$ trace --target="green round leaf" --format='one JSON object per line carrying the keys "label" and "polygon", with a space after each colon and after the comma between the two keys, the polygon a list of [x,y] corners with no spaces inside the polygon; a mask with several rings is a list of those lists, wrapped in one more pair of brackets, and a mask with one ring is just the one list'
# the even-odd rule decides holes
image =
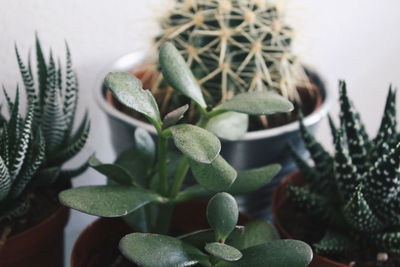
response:
{"label": "green round leaf", "polygon": [[208,131],[196,126],[188,124],[178,124],[170,127],[173,139],[176,146],[179,150],[189,158],[202,163],[211,163],[218,155],[221,149],[221,144],[218,138],[213,134]]}
{"label": "green round leaf", "polygon": [[310,263],[313,257],[313,253],[311,247],[302,241],[294,240],[278,240],[261,244],[263,245],[254,246],[241,251],[244,256],[238,261],[233,263],[220,261],[216,266],[221,267],[247,267],[251,266],[264,267],[272,267],[270,266],[279,267],[305,267]]}
{"label": "green round leaf", "polygon": [[187,65],[184,59],[177,50],[172,43],[167,42],[161,47],[159,55],[159,61],[162,71],[164,78],[170,86],[184,95],[188,97],[194,101],[200,106],[204,108],[207,107],[198,83],[196,79]]}
{"label": "green round leaf", "polygon": [[254,169],[247,170],[239,173],[235,181],[232,185],[228,190],[229,194],[235,195],[246,194],[254,191],[258,189],[267,183],[280,171],[281,167],[279,164],[274,164],[263,167]]}
{"label": "green round leaf", "polygon": [[134,179],[130,176],[129,172],[122,167],[115,164],[102,164],[95,156],[91,156],[89,159],[89,165],[96,170],[104,175],[108,178],[119,184],[126,185],[133,185],[137,186],[137,185]]}
{"label": "green round leaf", "polygon": [[149,133],[149,132],[142,128],[137,128],[135,131],[134,135],[135,145],[138,150],[143,157],[147,158],[149,162],[153,161],[155,154],[156,149],[155,148],[155,144],[153,139]]}
{"label": "green round leaf", "polygon": [[209,202],[206,211],[208,222],[214,231],[216,235],[216,241],[224,240],[228,237],[235,227],[237,223],[238,219],[238,208],[237,204],[235,200],[232,196],[225,192],[216,194]]}
{"label": "green round leaf", "polygon": [[212,191],[216,192],[225,190],[229,188],[235,180],[237,176],[236,171],[224,160],[222,156],[218,155],[210,164],[206,164],[197,162],[193,160],[189,160],[190,167],[193,174],[196,180],[199,184]]}
{"label": "green round leaf", "polygon": [[92,215],[104,217],[120,217],[126,215],[147,204],[153,202],[162,201],[161,197],[155,193],[144,189],[137,188],[130,186],[109,185],[107,186],[89,186],[74,188],[63,191],[59,194],[59,199],[62,204],[76,210]]}
{"label": "green round leaf", "polygon": [[242,250],[254,246],[260,245],[266,242],[280,239],[279,238],[279,235],[276,230],[274,226],[270,223],[266,221],[253,221],[247,224],[246,224],[243,231],[234,231],[229,237],[226,243],[240,250]]}
{"label": "green round leaf", "polygon": [[226,112],[221,114],[220,114],[209,119],[205,128],[210,131],[217,135],[218,137],[233,141],[238,139],[244,135],[248,131],[249,118],[247,114],[240,113],[234,112]]}
{"label": "green round leaf", "polygon": [[166,115],[165,116],[163,120],[163,129],[165,129],[171,126],[176,124],[179,120],[181,120],[188,109],[190,107],[187,104],[170,112]]}
{"label": "green round leaf", "polygon": [[158,267],[159,266],[192,266],[199,263],[205,266],[211,266],[208,257],[198,249],[175,238],[163,235],[143,233],[133,233],[122,238],[119,245],[121,253],[126,257],[140,266]]}
{"label": "green round leaf", "polygon": [[293,104],[290,101],[276,93],[272,92],[263,92],[252,92],[242,93],[237,95],[232,98],[216,108],[215,110],[219,110],[234,111],[251,115],[266,115],[278,113],[283,113],[292,111],[294,108]]}
{"label": "green round leaf", "polygon": [[212,255],[220,259],[231,262],[239,260],[242,256],[242,253],[237,249],[231,246],[221,243],[216,242],[212,243],[208,243],[205,247],[205,250],[211,254]]}
{"label": "green round leaf", "polygon": [[104,81],[105,85],[112,93],[115,98],[122,104],[146,116],[150,121],[156,128],[160,128],[161,122],[158,106],[156,101],[149,90],[143,90],[141,81],[137,78],[131,74],[126,72],[116,72],[114,73],[110,73],[105,77]]}

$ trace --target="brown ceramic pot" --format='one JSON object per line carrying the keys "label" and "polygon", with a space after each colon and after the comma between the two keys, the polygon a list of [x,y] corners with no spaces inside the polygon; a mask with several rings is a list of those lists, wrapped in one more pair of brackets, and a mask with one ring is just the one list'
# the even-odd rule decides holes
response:
{"label": "brown ceramic pot", "polygon": [[0,266],[5,267],[60,267],[64,266],[64,229],[69,217],[69,209],[62,206],[49,217],[37,225],[19,234],[10,237],[6,242],[4,247],[0,249]]}
{"label": "brown ceramic pot", "polygon": [[[90,225],[81,233],[74,246],[71,257],[71,267],[91,267],[108,266],[103,263],[107,260],[104,254],[108,252],[111,248],[112,245],[114,250],[118,245],[119,240],[125,235],[132,232],[131,231],[128,226],[120,219],[110,219],[100,218]],[[191,201],[176,206],[172,219],[170,231],[173,232],[182,232],[186,233],[207,228],[209,228],[206,217],[206,211],[207,203],[203,201]],[[249,217],[240,213],[239,216],[239,223],[244,224],[250,221]]]}
{"label": "brown ceramic pot", "polygon": [[[271,208],[274,219],[274,223],[283,238],[294,239],[291,235],[283,226],[281,221],[279,217],[279,210],[289,201],[288,196],[287,189],[287,185],[289,181],[294,185],[300,187],[304,185],[305,181],[303,175],[298,171],[297,171],[290,174],[289,176],[282,180],[281,184],[277,187],[273,194],[271,204]],[[313,259],[309,266],[310,267],[348,267],[350,266],[326,258],[314,253]]]}

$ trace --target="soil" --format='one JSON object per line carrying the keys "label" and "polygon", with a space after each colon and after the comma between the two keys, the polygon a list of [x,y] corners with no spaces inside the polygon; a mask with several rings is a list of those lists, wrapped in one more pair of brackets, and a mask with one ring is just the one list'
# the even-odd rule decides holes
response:
{"label": "soil", "polygon": [[9,220],[7,219],[0,223],[0,237],[6,230],[11,228],[11,232],[6,236],[10,237],[16,235],[25,231],[26,230],[31,228],[40,223],[54,213],[60,206],[58,199],[58,193],[63,190],[69,187],[69,185],[64,183],[65,184],[53,185],[52,187],[48,187],[40,188],[28,196],[30,199],[30,207],[28,211],[25,215],[20,218]]}
{"label": "soil", "polygon": [[[295,239],[303,240],[309,244],[312,244],[320,240],[327,228],[326,224],[320,222],[317,218],[313,218],[309,216],[302,211],[294,207],[293,203],[289,200],[278,210],[277,214],[284,229]],[[389,253],[389,258],[386,262],[382,263],[376,261],[376,255],[380,252],[373,248],[360,251],[355,251],[341,255],[329,256],[329,259],[350,265],[352,263],[356,263],[350,266],[359,267],[400,267],[400,255],[394,255]]]}
{"label": "soil", "polygon": [[[281,126],[297,120],[299,111],[300,109],[305,117],[310,114],[321,104],[322,100],[321,92],[318,86],[321,83],[315,75],[316,74],[309,73],[311,85],[311,89],[302,88],[298,88],[298,92],[301,100],[301,106],[295,103],[295,110],[289,113],[277,114],[264,116],[260,120],[260,116],[250,116],[248,131],[256,131],[265,129],[269,129]],[[171,106],[166,107],[162,107],[162,101],[168,93],[168,90],[157,90],[157,92],[152,92],[160,108],[161,117],[163,118],[166,114],[184,104],[190,104],[190,101],[184,97],[172,94]],[[147,122],[146,118],[137,112],[122,105],[112,96],[111,92],[107,90],[106,95],[107,100],[115,107],[119,110],[141,121]],[[146,81],[151,81],[155,79],[151,78],[157,74],[150,74],[150,79],[147,72],[142,70],[140,71],[132,71],[130,72],[142,80],[143,75],[147,77],[143,82],[143,88],[151,88],[153,87],[151,83]],[[194,123],[198,121],[199,116],[191,105],[189,110],[185,116],[181,121],[183,123]],[[180,103],[178,105],[173,103]]]}

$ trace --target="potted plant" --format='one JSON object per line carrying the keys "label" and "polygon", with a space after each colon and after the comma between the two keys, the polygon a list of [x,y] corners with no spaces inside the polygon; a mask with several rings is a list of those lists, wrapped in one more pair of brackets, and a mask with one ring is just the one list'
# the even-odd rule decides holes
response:
{"label": "potted plant", "polygon": [[[234,194],[242,194],[255,190],[270,180],[279,171],[280,166],[275,164],[238,173],[219,154],[221,147],[219,139],[212,133],[198,126],[185,123],[177,124],[184,116],[188,108],[188,104],[170,112],[162,120],[156,101],[149,90],[143,90],[141,81],[130,73],[118,72],[108,74],[105,78],[105,84],[120,103],[142,114],[157,130],[157,146],[148,132],[139,128],[135,132],[135,146],[120,155],[114,164],[103,164],[93,156],[90,161],[91,166],[105,175],[112,181],[108,185],[74,188],[61,192],[59,196],[61,203],[67,206],[89,214],[105,217],[122,217],[132,229],[144,232],[153,232],[164,234],[168,232],[175,205],[198,197],[211,195],[215,192],[227,190]],[[160,49],[160,59],[164,76],[170,85],[192,100],[199,108],[203,114],[203,123],[221,114],[232,112],[248,114],[265,114],[292,109],[291,103],[279,95],[269,92],[251,92],[238,95],[225,103],[210,110],[206,109],[202,93],[194,77],[177,50],[172,44],[167,43]],[[183,184],[189,168],[198,184],[182,189]],[[88,254],[74,248],[73,263],[88,265],[87,259],[82,262],[79,255]],[[180,227],[184,229],[185,225],[180,222]],[[233,126],[231,132],[238,131]]]}
{"label": "potted plant", "polygon": [[87,163],[75,170],[61,170],[62,164],[79,152],[85,143],[89,129],[87,118],[84,119],[76,133],[72,132],[78,93],[76,77],[72,70],[71,57],[67,46],[67,59],[65,80],[66,86],[62,85],[62,77],[61,66],[56,67],[51,54],[49,64],[45,63],[39,40],[36,38],[36,44],[38,75],[38,87],[35,86],[30,60],[27,67],[22,61],[17,49],[16,53],[27,97],[27,113],[24,119],[19,114],[19,91],[17,86],[14,102],[4,90],[10,117],[2,120],[0,160],[1,169],[0,226],[1,243],[0,247],[0,266],[7,266],[29,267],[36,266],[63,266],[63,230],[69,216],[69,210],[59,204],[57,197],[58,192],[71,186],[69,178],[80,173],[86,169]]}
{"label": "potted plant", "polygon": [[[357,111],[347,95],[345,82],[340,82],[340,127],[336,127],[331,119],[330,124],[335,145],[335,154],[331,157],[306,129],[301,119],[300,123],[303,139],[316,166],[311,167],[293,150],[300,172],[293,174],[283,182],[274,194],[273,208],[277,226],[286,238],[290,235],[312,244],[316,253],[321,254],[315,256],[313,266],[397,266],[400,262],[399,252],[400,242],[399,200],[398,195],[400,187],[398,179],[400,160],[400,147],[396,125],[396,92],[390,88],[380,128],[375,139],[370,139]],[[293,227],[289,220],[296,220],[296,223],[301,222],[300,226]]]}
{"label": "potted plant", "polygon": [[[190,1],[176,0],[168,16],[164,17],[160,24],[162,29],[155,46],[158,50],[167,40],[175,45],[193,72],[202,90],[207,106],[214,107],[228,100],[239,93],[258,91],[276,91],[291,101],[295,102],[297,107],[295,111],[285,114],[262,116],[239,116],[232,114],[224,114],[218,117],[218,124],[211,120],[206,127],[223,140],[221,155],[238,170],[245,170],[276,162],[283,165],[282,177],[294,169],[294,165],[285,147],[289,140],[296,146],[298,150],[304,152],[299,138],[298,125],[293,122],[299,109],[307,115],[305,121],[306,125],[314,129],[317,123],[327,112],[330,100],[330,95],[318,76],[303,67],[292,50],[293,30],[285,21],[281,10],[266,1]],[[151,88],[160,107],[160,111],[163,116],[172,110],[189,102],[179,92],[175,91],[166,83],[158,69],[159,61],[149,58],[141,51],[124,56],[117,61],[106,71],[130,71],[141,79],[146,88]],[[137,127],[144,127],[154,135],[156,131],[149,124],[145,124],[137,113],[118,104],[100,81],[96,90],[97,100],[108,115],[112,131],[113,145],[118,154],[122,151],[133,129]],[[257,206],[247,205],[247,211],[264,211],[269,202],[269,194],[278,182],[276,178],[274,183],[258,192],[254,197],[258,201],[263,200],[264,204]],[[237,124],[241,126],[241,132],[234,135],[224,129],[221,123]],[[194,106],[189,112],[188,120],[194,122],[201,120],[201,112]],[[265,156],[265,148],[272,152]],[[254,201],[243,199],[240,203]]]}
{"label": "potted plant", "polygon": [[276,267],[283,266],[306,266],[312,261],[312,250],[305,242],[294,240],[280,240],[271,224],[261,221],[251,223],[244,227],[236,226],[238,219],[238,207],[234,198],[229,193],[217,193],[208,203],[206,212],[208,222],[211,228],[190,233],[177,237],[156,234],[140,233],[134,233],[124,236],[119,243],[120,250],[125,257],[140,266],[190,266],[194,265],[209,266],[271,266]]}

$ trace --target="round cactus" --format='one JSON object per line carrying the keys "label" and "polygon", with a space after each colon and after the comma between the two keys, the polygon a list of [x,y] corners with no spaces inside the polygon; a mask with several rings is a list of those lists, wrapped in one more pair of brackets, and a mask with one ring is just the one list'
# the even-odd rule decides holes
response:
{"label": "round cactus", "polygon": [[292,51],[293,29],[285,23],[283,14],[276,6],[265,0],[176,0],[168,16],[162,19],[161,24],[162,32],[157,40],[157,48],[167,41],[172,42],[182,54],[198,80],[208,98],[206,102],[215,105],[229,98],[238,93],[249,91],[275,90],[290,100],[300,101],[297,88],[310,88],[309,80],[302,66]]}

